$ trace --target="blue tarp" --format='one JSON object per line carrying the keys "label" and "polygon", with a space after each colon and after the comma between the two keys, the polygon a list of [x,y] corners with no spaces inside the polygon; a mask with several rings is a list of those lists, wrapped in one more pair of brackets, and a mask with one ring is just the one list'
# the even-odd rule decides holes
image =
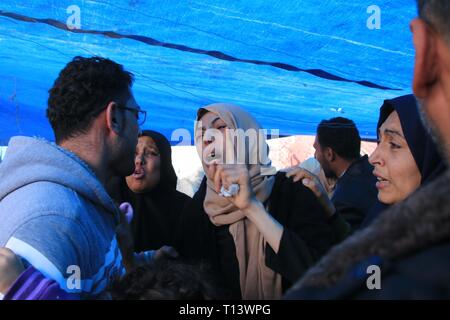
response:
{"label": "blue tarp", "polygon": [[[363,137],[374,137],[379,107],[384,99],[410,93],[414,54],[408,22],[416,15],[414,0],[330,0],[326,1],[302,0],[154,0],[70,1],[26,0],[21,2],[2,0],[0,4],[0,146],[15,134],[38,135],[53,139],[52,133],[45,116],[47,93],[59,71],[76,55],[99,55],[113,59],[135,74],[134,93],[138,102],[148,113],[148,120],[144,127],[160,131],[170,138],[172,131],[178,128],[192,129],[196,111],[200,106],[213,102],[230,102],[243,106],[255,115],[266,129],[279,129],[281,135],[312,134],[321,119],[337,116],[345,116],[355,120]],[[380,8],[380,29],[369,28],[377,12],[370,9],[371,4]],[[79,29],[70,30],[66,27],[68,23],[80,22]],[[75,12],[69,6],[80,8],[79,20],[73,20]]]}

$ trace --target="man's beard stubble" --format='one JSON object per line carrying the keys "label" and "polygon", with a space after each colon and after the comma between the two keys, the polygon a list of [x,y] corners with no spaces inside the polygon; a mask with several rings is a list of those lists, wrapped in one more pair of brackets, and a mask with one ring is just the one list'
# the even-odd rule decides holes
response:
{"label": "man's beard stubble", "polygon": [[426,107],[423,101],[416,97],[417,105],[422,123],[427,131],[427,132],[432,138],[433,142],[434,142],[439,153],[444,160],[448,168],[450,168],[450,153],[446,149],[446,145],[444,140],[438,129],[434,125],[433,121],[430,119],[428,117],[425,110]]}

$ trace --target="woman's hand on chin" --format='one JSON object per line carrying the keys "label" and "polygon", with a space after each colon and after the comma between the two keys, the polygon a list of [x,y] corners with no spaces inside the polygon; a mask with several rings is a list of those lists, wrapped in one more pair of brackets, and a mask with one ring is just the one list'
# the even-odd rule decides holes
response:
{"label": "woman's hand on chin", "polygon": [[214,177],[214,181],[215,191],[220,194],[222,190],[222,187],[228,190],[233,190],[232,185],[234,184],[239,186],[237,193],[226,198],[231,202],[246,215],[250,208],[258,204],[258,201],[255,196],[251,186],[249,173],[246,165],[236,164],[222,165],[218,164],[216,170]]}

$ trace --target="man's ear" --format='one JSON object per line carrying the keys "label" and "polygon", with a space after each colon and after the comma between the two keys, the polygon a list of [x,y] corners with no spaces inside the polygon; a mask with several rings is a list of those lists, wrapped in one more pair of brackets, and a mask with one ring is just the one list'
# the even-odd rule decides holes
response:
{"label": "man's ear", "polygon": [[415,95],[420,98],[423,98],[427,96],[431,87],[437,78],[436,50],[435,33],[428,26],[424,20],[417,18],[411,22],[410,27],[413,34],[413,41],[415,49],[415,59],[413,83],[413,90]]}
{"label": "man's ear", "polygon": [[330,147],[326,147],[324,150],[325,159],[329,162],[333,162],[335,159],[335,153]]}
{"label": "man's ear", "polygon": [[122,116],[118,108],[118,104],[114,102],[110,102],[107,107],[105,111],[106,119],[106,124],[109,131],[113,131],[117,134],[119,134],[122,129]]}

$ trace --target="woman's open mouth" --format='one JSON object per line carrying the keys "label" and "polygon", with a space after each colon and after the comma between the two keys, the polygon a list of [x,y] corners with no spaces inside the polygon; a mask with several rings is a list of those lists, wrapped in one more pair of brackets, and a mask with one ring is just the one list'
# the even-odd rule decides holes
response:
{"label": "woman's open mouth", "polygon": [[389,180],[386,179],[377,173],[375,171],[373,174],[376,176],[377,180],[376,184],[376,188],[378,188],[380,190],[385,188],[390,184]]}
{"label": "woman's open mouth", "polygon": [[144,178],[145,175],[145,171],[141,168],[137,168],[139,169],[135,169],[134,174],[133,172],[132,177],[135,179],[139,179],[137,180]]}

